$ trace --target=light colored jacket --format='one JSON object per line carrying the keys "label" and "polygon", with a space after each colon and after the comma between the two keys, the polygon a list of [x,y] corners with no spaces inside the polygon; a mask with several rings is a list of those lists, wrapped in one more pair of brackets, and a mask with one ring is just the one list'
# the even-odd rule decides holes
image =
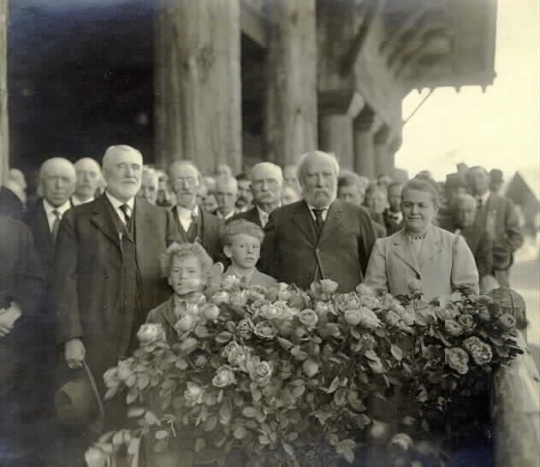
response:
{"label": "light colored jacket", "polygon": [[377,240],[374,247],[369,261],[364,284],[377,291],[388,292],[395,296],[409,294],[409,282],[414,279],[421,280],[424,299],[429,300],[442,295],[450,294],[459,287],[467,285],[472,287],[478,294],[478,273],[474,258],[464,239],[437,227],[433,226],[428,230],[417,259],[412,250],[409,239],[403,229],[388,237]]}

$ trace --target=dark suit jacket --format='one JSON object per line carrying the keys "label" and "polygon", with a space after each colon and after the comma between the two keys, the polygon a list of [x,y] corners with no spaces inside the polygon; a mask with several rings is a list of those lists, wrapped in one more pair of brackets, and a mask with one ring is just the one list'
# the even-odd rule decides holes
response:
{"label": "dark suit jacket", "polygon": [[[509,199],[495,194],[491,194],[485,206],[478,209],[476,214],[475,225],[486,231],[493,239],[493,248],[501,249],[509,255],[513,255],[513,253],[523,245],[523,236],[519,224],[519,220],[512,201]],[[494,262],[493,266],[496,269],[498,265]]]}
{"label": "dark suit jacket", "polygon": [[306,203],[301,201],[276,209],[270,214],[261,251],[261,270],[280,281],[296,285],[304,289],[308,289],[312,282],[318,278],[329,278],[339,283],[339,291],[346,292],[354,290],[363,280],[371,251],[375,241],[375,234],[369,213],[362,208],[336,200],[330,207],[320,237],[317,238],[314,223]]}
{"label": "dark suit jacket", "polygon": [[253,223],[257,225],[262,228],[262,226],[260,220],[259,213],[257,207],[253,207],[253,208],[245,212],[242,212],[237,214],[231,218],[226,222],[227,224],[235,220],[243,219]]}
{"label": "dark suit jacket", "polygon": [[[55,260],[55,286],[57,321],[57,342],[61,344],[73,338],[81,338],[86,348],[86,359],[97,380],[101,382],[101,376],[105,370],[114,365],[127,351],[130,336],[133,330],[129,324],[135,319],[133,310],[124,310],[122,289],[124,273],[121,241],[114,219],[115,213],[106,196],[102,195],[91,203],[80,205],[66,212],[61,222],[57,240]],[[146,313],[170,296],[170,289],[161,274],[159,260],[170,243],[181,241],[170,212],[140,199],[136,199],[134,209],[134,232],[137,263],[140,273],[142,310]]]}
{"label": "dark suit jacket", "polygon": [[20,221],[23,220],[23,213],[24,209],[23,204],[16,194],[9,189],[3,186],[0,186],[0,215],[4,216],[8,216]]}
{"label": "dark suit jacket", "polygon": [[492,274],[493,268],[493,240],[487,232],[477,226],[473,225],[462,230],[461,234],[465,239],[474,256],[480,278]]}
{"label": "dark suit jacket", "polygon": [[[12,302],[18,303],[23,315],[16,323],[15,327],[6,337],[0,338],[0,364],[6,367],[0,373],[6,375],[14,370],[15,360],[19,361],[21,348],[26,342],[26,334],[27,328],[25,324],[29,317],[36,313],[40,306],[45,286],[40,263],[35,251],[31,232],[25,224],[10,217],[1,215],[0,220],[0,256],[2,263],[0,270],[0,308],[8,308]],[[0,386],[4,383],[0,376]]]}
{"label": "dark suit jacket", "polygon": [[[217,262],[223,260],[223,251],[221,239],[221,233],[224,226],[224,221],[216,216],[199,209],[200,215],[198,221],[200,224],[199,228],[200,230],[199,241],[213,260]],[[185,243],[188,241],[184,230],[178,219],[177,207],[176,206],[171,209],[173,218],[181,237],[181,242]]]}

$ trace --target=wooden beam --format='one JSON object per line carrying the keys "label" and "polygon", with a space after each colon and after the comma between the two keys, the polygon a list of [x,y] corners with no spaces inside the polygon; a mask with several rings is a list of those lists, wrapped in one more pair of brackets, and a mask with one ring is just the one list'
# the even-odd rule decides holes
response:
{"label": "wooden beam", "polygon": [[7,173],[9,169],[9,136],[8,113],[8,99],[7,76],[7,35],[8,9],[7,0],[0,0],[0,187],[4,184],[7,178]]}
{"label": "wooden beam", "polygon": [[344,76],[349,74],[353,68],[357,58],[361,52],[367,37],[371,29],[373,21],[383,10],[386,0],[366,0],[366,2],[361,4],[364,9],[365,15],[364,20],[360,26],[351,44],[349,49],[344,58],[340,68],[340,72]]}
{"label": "wooden beam", "polygon": [[316,149],[318,145],[317,134],[317,45],[315,11],[315,0],[273,0],[270,5],[273,24],[271,28],[267,64],[267,86],[265,121],[265,134],[268,159],[283,165],[294,163],[302,153]]}
{"label": "wooden beam", "polygon": [[156,126],[155,155],[156,165],[166,168],[173,160],[192,159],[203,172],[213,172],[219,162],[230,164],[234,173],[240,172],[242,165],[242,139],[240,51],[241,41],[239,0],[220,0],[204,1],[182,0],[159,0],[156,22],[155,122]]}
{"label": "wooden beam", "polygon": [[240,0],[240,22],[242,32],[264,49],[268,47],[268,31],[270,23],[268,14],[265,7],[265,2],[258,0]]}

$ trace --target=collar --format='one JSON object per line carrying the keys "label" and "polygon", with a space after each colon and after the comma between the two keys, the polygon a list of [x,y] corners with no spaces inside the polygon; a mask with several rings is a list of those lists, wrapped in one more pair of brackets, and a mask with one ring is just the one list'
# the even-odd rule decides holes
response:
{"label": "collar", "polygon": [[314,214],[313,210],[322,210],[322,217],[323,221],[326,221],[327,216],[330,206],[329,206],[322,208],[318,208],[311,205],[306,202],[307,205],[311,216],[313,220],[316,220],[315,214]]}
{"label": "collar", "polygon": [[179,217],[183,219],[188,219],[197,218],[200,216],[200,212],[198,207],[197,205],[192,209],[188,209],[179,205],[177,205],[177,209]]}
{"label": "collar", "polygon": [[217,211],[217,217],[221,218],[219,219],[227,220],[234,216],[236,213],[234,210],[229,213],[225,215],[224,215],[219,211]]}
{"label": "collar", "polygon": [[231,264],[227,270],[227,274],[232,274],[240,279],[244,279],[249,283],[255,272],[256,268],[254,268],[249,272],[246,274],[242,274],[236,269],[234,265]]}
{"label": "collar", "polygon": [[419,241],[424,240],[430,231],[431,230],[431,226],[422,234],[418,234],[410,233],[406,231],[404,231],[409,240],[414,241]]}
{"label": "collar", "polygon": [[46,199],[43,199],[43,204],[47,217],[49,217],[55,210],[59,212],[62,217],[64,213],[71,208],[71,204],[69,200],[67,201],[62,205],[58,207],[55,207],[50,204]]}
{"label": "collar", "polygon": [[488,205],[487,204],[487,203],[491,195],[490,191],[488,189],[485,194],[481,196],[477,196],[477,200],[482,200],[482,206]]}
{"label": "collar", "polygon": [[127,204],[130,209],[131,213],[132,211],[133,213],[135,200],[136,199],[132,198],[126,202],[122,202],[112,195],[107,191],[105,191],[105,194],[115,210],[120,210],[120,206]]}
{"label": "collar", "polygon": [[71,200],[73,205],[73,206],[77,206],[88,203],[92,202],[96,198],[92,197],[91,197],[86,200],[82,200],[75,195],[73,195]]}

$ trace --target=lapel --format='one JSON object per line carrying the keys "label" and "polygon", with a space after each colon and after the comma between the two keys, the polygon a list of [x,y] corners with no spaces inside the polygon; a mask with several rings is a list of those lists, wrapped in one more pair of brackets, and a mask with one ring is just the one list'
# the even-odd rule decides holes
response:
{"label": "lapel", "polygon": [[327,212],[327,217],[322,229],[319,239],[318,244],[321,244],[328,239],[331,235],[341,223],[342,215],[342,206],[340,202],[336,200],[332,204],[329,208]]}
{"label": "lapel", "polygon": [[298,202],[295,210],[292,214],[292,219],[297,225],[299,229],[314,247],[317,243],[317,237],[309,209],[305,201]]}
{"label": "lapel", "polygon": [[177,206],[174,206],[171,211],[174,221],[177,227],[183,243],[188,243],[188,238],[187,233],[182,225],[179,220]]}
{"label": "lapel", "polygon": [[174,295],[171,295],[171,296],[164,306],[161,310],[161,313],[166,322],[174,329],[177,319],[174,310]]}
{"label": "lapel", "polygon": [[105,194],[102,194],[95,202],[93,211],[90,220],[95,225],[121,250],[120,237],[113,218],[114,214]]}
{"label": "lapel", "polygon": [[394,250],[395,255],[399,257],[403,261],[407,264],[420,276],[420,268],[416,259],[412,251],[410,243],[408,238],[404,230],[400,230],[393,238]]}
{"label": "lapel", "polygon": [[424,240],[418,256],[418,264],[422,267],[424,263],[434,256],[438,254],[442,248],[442,242],[441,235],[434,226],[430,227]]}
{"label": "lapel", "polygon": [[47,216],[44,205],[43,204],[43,200],[41,200],[36,214],[36,227],[42,238],[43,244],[50,248],[54,248],[54,243]]}
{"label": "lapel", "polygon": [[152,249],[146,243],[149,239],[153,238],[157,232],[152,232],[152,225],[151,206],[148,202],[136,198],[134,206],[135,224],[134,234],[136,245],[137,257],[141,259],[144,255],[144,252]]}
{"label": "lapel", "polygon": [[246,213],[246,220],[247,220],[257,225],[262,228],[262,225],[260,220],[259,213],[257,207],[253,207],[251,210]]}

